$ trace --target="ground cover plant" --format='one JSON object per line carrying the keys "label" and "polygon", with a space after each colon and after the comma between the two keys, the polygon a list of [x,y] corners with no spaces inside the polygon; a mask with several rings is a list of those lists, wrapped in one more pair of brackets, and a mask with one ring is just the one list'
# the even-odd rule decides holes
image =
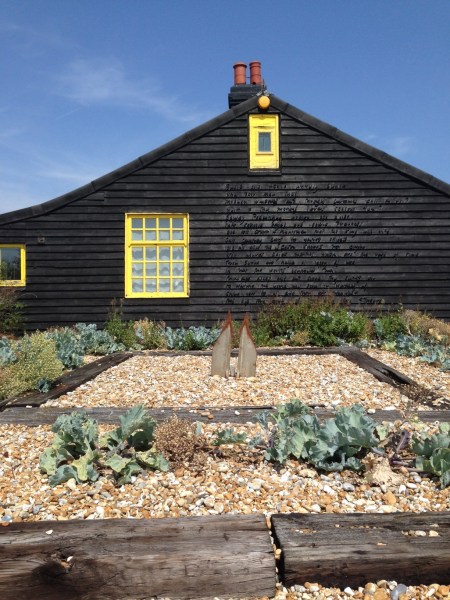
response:
{"label": "ground cover plant", "polygon": [[[316,298],[303,298],[297,301],[271,301],[264,305],[250,322],[251,333],[257,346],[304,345],[325,346],[347,344],[355,344],[361,348],[378,346],[382,349],[394,351],[400,355],[417,358],[444,371],[450,370],[450,325],[419,311],[398,309],[381,312],[375,319],[370,319],[368,315],[352,312],[332,295]],[[145,318],[135,322],[123,320],[121,305],[118,310],[114,302],[104,329],[98,329],[95,324],[78,323],[73,327],[54,328],[44,333],[45,338],[54,342],[57,359],[67,368],[71,369],[81,366],[86,355],[102,355],[125,350],[159,349],[180,350],[203,350],[211,347],[219,335],[220,326],[209,328],[202,326],[172,328]],[[53,380],[61,374],[58,369],[42,370],[42,363],[48,361],[52,350],[46,349],[46,357],[38,361],[40,365],[39,377],[27,377],[19,364],[13,367],[19,360],[17,353],[17,343],[4,336],[0,342],[0,391],[1,398],[33,389],[47,391],[51,386]],[[8,306],[20,306],[17,297],[3,291],[0,295],[0,317],[10,314]],[[21,322],[14,311],[11,317],[6,316],[3,322],[4,332]],[[238,344],[240,323],[235,320],[233,342],[235,348]],[[8,386],[4,380],[12,376],[15,383]],[[41,344],[43,351],[46,344]]]}
{"label": "ground cover plant", "polygon": [[442,488],[450,484],[450,424],[442,424],[437,434],[430,435],[422,433],[411,438],[406,431],[391,431],[384,426],[379,426],[360,405],[342,408],[332,417],[321,422],[309,408],[296,399],[259,416],[260,433],[251,438],[231,428],[217,430],[210,443],[202,433],[202,426],[173,417],[158,426],[142,406],[135,407],[120,418],[120,426],[103,436],[99,436],[97,423],[81,411],[59,417],[52,428],[56,435],[52,444],[43,454],[40,462],[41,470],[49,476],[49,483],[53,486],[72,479],[79,483],[97,480],[101,473],[110,472],[118,485],[132,482],[132,477],[147,469],[165,470],[187,464],[200,468],[209,452],[220,456],[220,447],[226,445],[246,445],[261,453],[264,460],[276,466],[293,459],[311,466],[321,472],[333,472],[345,470],[362,472],[366,469],[364,459],[371,453],[388,458],[392,467],[405,466],[439,477]]}
{"label": "ground cover plant", "polygon": [[0,399],[16,396],[28,390],[37,389],[44,391],[48,389],[52,381],[61,375],[63,371],[63,364],[57,355],[55,340],[50,339],[43,333],[37,332],[30,335],[25,335],[19,340],[10,341],[5,338],[1,339],[0,350]]}

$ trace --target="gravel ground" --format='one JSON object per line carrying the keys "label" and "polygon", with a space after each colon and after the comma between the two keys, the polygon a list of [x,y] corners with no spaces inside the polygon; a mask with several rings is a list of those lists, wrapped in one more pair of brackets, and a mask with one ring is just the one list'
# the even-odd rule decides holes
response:
{"label": "gravel ground", "polygon": [[[196,470],[186,464],[169,473],[145,473],[137,477],[133,484],[117,488],[106,474],[95,483],[76,486],[74,480],[50,489],[46,476],[39,473],[39,456],[51,441],[51,429],[47,425],[34,428],[0,425],[0,441],[3,457],[0,466],[0,522],[108,518],[155,518],[230,513],[347,513],[360,512],[375,513],[442,511],[450,509],[450,488],[440,490],[439,481],[404,471],[400,484],[371,486],[361,477],[351,472],[322,475],[304,465],[292,461],[279,471],[264,463],[260,453],[237,447],[224,447],[222,456],[208,456],[205,463]],[[363,402],[366,408],[403,408],[408,400],[391,387],[376,381],[373,377],[340,356],[258,357],[257,378],[250,380],[224,380],[209,377],[210,358],[206,357],[135,357],[101,374],[93,381],[51,403],[57,406],[129,406],[138,403],[154,406],[245,405],[276,404],[298,396],[306,403],[323,404],[328,407]],[[325,588],[313,582],[287,590],[280,586],[275,600],[346,599],[405,600],[409,598],[450,598],[449,590],[440,581],[433,586],[399,587],[396,582],[379,581],[358,589]],[[417,361],[378,351],[369,351],[372,355],[409,375],[427,387],[440,385],[439,393],[449,385],[448,375]],[[203,428],[210,437],[218,426],[210,423]],[[257,426],[249,424],[238,429],[253,433]]]}
{"label": "gravel ground", "polygon": [[384,351],[376,349],[363,350],[371,356],[407,375],[418,383],[431,390],[447,398],[450,398],[450,372],[444,372],[434,367],[429,365],[417,358],[412,358],[399,355],[393,352]]}
{"label": "gravel ground", "polygon": [[256,377],[243,379],[210,377],[211,358],[201,356],[143,356],[134,357],[102,373],[93,380],[82,385],[74,391],[48,402],[45,406],[71,407],[76,406],[131,406],[141,403],[148,407],[177,406],[216,406],[273,405],[297,398],[308,404],[322,405],[330,408],[362,402],[367,408],[405,409],[409,400],[388,384],[381,383],[364,370],[339,355],[312,356],[308,355],[280,356],[258,356]]}

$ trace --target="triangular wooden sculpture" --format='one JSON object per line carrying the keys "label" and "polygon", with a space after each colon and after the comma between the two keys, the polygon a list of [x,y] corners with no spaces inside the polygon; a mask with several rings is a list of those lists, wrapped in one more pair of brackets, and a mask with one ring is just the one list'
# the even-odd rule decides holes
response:
{"label": "triangular wooden sculpture", "polygon": [[233,331],[232,326],[232,320],[230,310],[228,314],[220,334],[213,347],[212,353],[211,374],[212,376],[217,375],[223,377],[229,377],[230,373],[230,363]]}
{"label": "triangular wooden sculpture", "polygon": [[246,313],[240,332],[239,353],[238,357],[237,372],[237,377],[255,377],[256,373],[256,369],[257,351],[250,331],[248,315]]}

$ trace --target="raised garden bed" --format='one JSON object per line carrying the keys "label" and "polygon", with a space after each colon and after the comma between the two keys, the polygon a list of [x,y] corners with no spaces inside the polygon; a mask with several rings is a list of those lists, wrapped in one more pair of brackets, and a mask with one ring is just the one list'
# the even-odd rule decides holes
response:
{"label": "raised garden bed", "polygon": [[[0,434],[4,456],[0,470],[1,514],[4,523],[14,522],[0,530],[6,548],[14,552],[18,547],[22,554],[41,552],[36,563],[20,562],[22,584],[14,590],[14,598],[30,598],[30,585],[36,586],[36,598],[78,598],[87,584],[86,598],[143,598],[159,595],[176,598],[199,597],[192,587],[174,592],[155,581],[155,595],[149,586],[145,596],[140,587],[156,563],[150,544],[135,543],[139,566],[135,567],[132,541],[122,534],[120,553],[102,542],[102,534],[91,536],[92,523],[106,531],[114,521],[90,521],[105,518],[140,518],[144,524],[170,522],[166,517],[178,517],[175,522],[180,523],[188,516],[190,522],[203,517],[190,541],[182,544],[189,557],[188,545],[197,548],[205,521],[235,518],[237,531],[244,527],[243,514],[264,521],[258,514],[279,513],[273,516],[274,529],[281,553],[278,565],[283,583],[287,586],[304,584],[310,580],[326,584],[359,586],[362,580],[346,564],[363,555],[367,569],[364,578],[394,578],[405,583],[433,583],[423,570],[415,570],[415,565],[435,555],[438,536],[427,536],[426,542],[390,530],[389,519],[401,515],[405,522],[405,531],[423,530],[423,511],[428,511],[434,524],[438,516],[447,529],[442,543],[447,543],[448,515],[443,512],[450,507],[449,488],[440,489],[438,482],[416,473],[404,473],[402,484],[371,486],[358,475],[350,472],[322,475],[291,460],[278,472],[248,449],[227,449],[195,470],[186,464],[169,473],[149,473],[137,477],[133,485],[117,489],[107,477],[78,487],[68,483],[50,489],[46,478],[39,474],[38,457],[49,442],[49,425],[59,414],[72,411],[67,405],[25,408],[30,402],[4,408],[0,416]],[[263,406],[155,406],[150,412],[159,422],[174,413],[180,417],[205,423],[205,434],[210,435],[216,423],[236,423],[246,431]],[[390,541],[385,547],[375,534],[361,551],[355,538],[355,553],[338,540],[336,530],[330,547],[326,545],[326,532],[336,520],[344,523],[346,516],[357,517],[359,527],[379,528]],[[227,559],[217,580],[212,575],[206,597],[227,596],[268,596],[274,592],[240,584],[245,581],[252,582],[254,575],[234,577],[235,567],[226,572]],[[300,513],[304,529],[321,532],[322,551],[314,561],[312,553],[277,534],[276,525],[294,513]],[[94,548],[96,539],[101,547],[91,571],[83,567],[78,581],[73,567],[66,573],[68,555],[58,555],[66,546],[67,536],[77,524],[80,555],[91,556],[84,548]],[[378,381],[374,385],[389,385],[398,404],[401,395],[398,386],[415,383],[394,368],[347,351],[370,368]],[[89,406],[87,411],[102,423],[115,423],[126,408],[117,406]],[[391,541],[397,552],[413,557],[410,572],[407,566],[394,572],[382,567],[392,556]],[[327,560],[341,544],[342,572],[349,576],[339,579],[326,576]],[[174,577],[182,581],[191,571],[175,552],[165,564],[174,564]],[[247,534],[247,544],[235,552],[243,566],[252,561],[253,535]],[[416,412],[423,422],[449,419],[449,412],[429,409]],[[11,562],[0,562],[0,588],[13,584]],[[403,415],[396,410],[376,410],[371,415],[377,420],[393,420]],[[209,553],[199,555],[198,563],[215,573],[212,563],[216,551],[212,546]],[[301,577],[289,575],[307,563],[308,554],[316,567],[307,567]],[[440,584],[448,580],[446,554],[442,563]],[[323,519],[323,527],[306,527],[307,519]],[[321,417],[330,416],[332,407],[315,409]],[[217,545],[226,545],[218,553],[227,551],[228,539],[218,536]],[[123,596],[122,582],[126,582],[134,594]],[[333,352],[309,353],[312,358],[337,354]],[[286,568],[288,556],[295,556],[296,566]],[[104,587],[92,585],[94,574],[101,583],[107,576]],[[295,351],[290,350],[272,356],[295,356]],[[71,582],[56,595],[68,574]],[[345,530],[341,539],[351,539],[351,528]],[[261,583],[266,586],[268,570],[263,570]],[[275,576],[273,554],[269,552],[272,562],[270,578]],[[169,353],[151,353],[167,360]],[[118,582],[117,597],[109,592]],[[84,521],[56,523],[52,519]],[[117,555],[129,557],[129,561],[117,561]],[[206,355],[177,353],[181,357]],[[292,599],[303,594],[291,590]],[[118,521],[130,527],[136,522]],[[36,545],[33,530],[41,541]],[[327,597],[339,598],[339,591]],[[34,570],[30,565],[45,565]],[[44,527],[53,534],[42,533]]]}

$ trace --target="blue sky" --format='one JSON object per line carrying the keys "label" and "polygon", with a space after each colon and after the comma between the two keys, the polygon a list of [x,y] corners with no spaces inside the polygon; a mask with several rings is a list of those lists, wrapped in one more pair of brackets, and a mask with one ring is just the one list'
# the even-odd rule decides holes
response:
{"label": "blue sky", "polygon": [[0,0],[0,213],[47,201],[84,184],[124,164],[227,109],[227,95],[233,79],[233,62],[260,60],[268,90],[301,109],[450,183],[450,0],[155,0]]}

